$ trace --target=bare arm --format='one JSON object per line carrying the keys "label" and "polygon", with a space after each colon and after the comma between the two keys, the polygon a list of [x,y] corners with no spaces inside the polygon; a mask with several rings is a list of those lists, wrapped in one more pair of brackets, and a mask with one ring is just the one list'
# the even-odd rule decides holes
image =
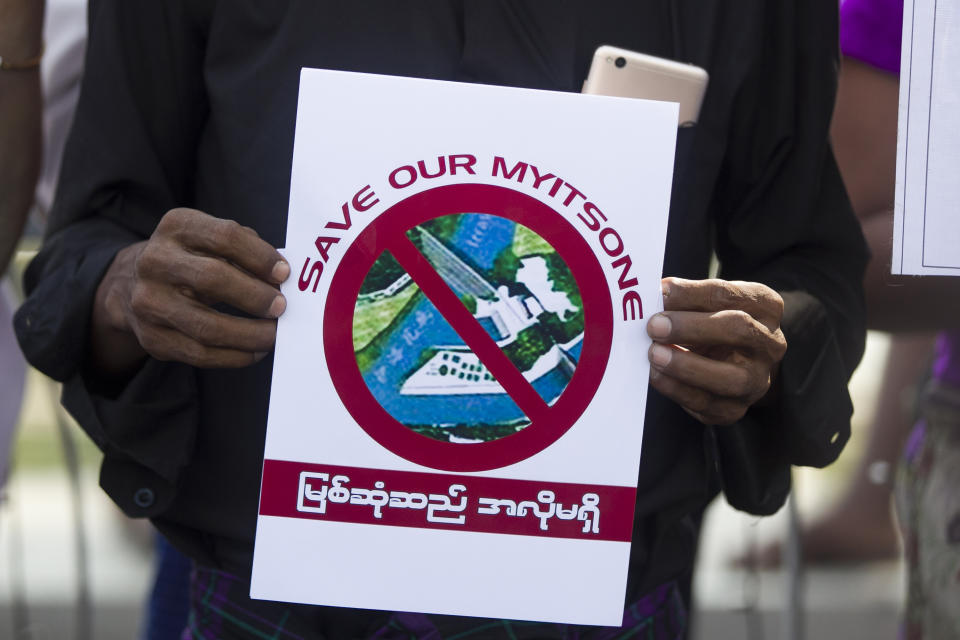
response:
{"label": "bare arm", "polygon": [[[41,147],[41,117],[42,109],[39,68],[34,68],[19,70],[0,70],[0,273],[4,272],[17,244],[32,202],[40,165]],[[0,57],[13,63],[28,60],[38,55],[42,48],[42,31],[44,4],[41,0],[0,0]]]}
{"label": "bare arm", "polygon": [[837,102],[831,129],[834,150],[854,209],[860,220],[872,254],[865,280],[869,328],[893,332],[933,330],[960,326],[960,278],[896,276],[890,274],[892,245],[898,102],[898,77],[845,57],[841,73]]}

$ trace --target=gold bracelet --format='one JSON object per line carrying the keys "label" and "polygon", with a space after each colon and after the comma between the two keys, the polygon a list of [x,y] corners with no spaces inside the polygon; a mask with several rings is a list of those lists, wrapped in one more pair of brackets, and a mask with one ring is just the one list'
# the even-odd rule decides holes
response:
{"label": "gold bracelet", "polygon": [[42,43],[40,52],[35,56],[26,60],[20,61],[7,61],[0,55],[0,70],[7,71],[14,71],[34,69],[39,67],[45,51],[45,45]]}

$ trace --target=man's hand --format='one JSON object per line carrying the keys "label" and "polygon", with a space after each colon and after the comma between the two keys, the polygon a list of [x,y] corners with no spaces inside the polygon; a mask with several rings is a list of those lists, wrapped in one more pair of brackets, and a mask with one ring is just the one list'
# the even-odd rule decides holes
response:
{"label": "man's hand", "polygon": [[705,424],[714,425],[730,424],[742,418],[748,409],[767,393],[787,346],[779,325],[783,310],[783,300],[775,291],[759,283],[707,280],[697,281],[666,277],[662,282],[665,311],[652,317],[646,328],[654,342],[649,352],[652,386],[676,402],[690,414]]}
{"label": "man's hand", "polygon": [[[285,300],[276,287],[290,275],[290,267],[274,247],[261,239],[252,229],[190,209],[172,209],[161,220],[151,238],[119,252],[97,290],[91,333],[92,364],[101,373],[115,376],[130,372],[147,354],[159,360],[177,361],[204,368],[243,367],[258,361],[274,346],[277,319],[285,309]],[[243,318],[219,312],[210,306],[222,302],[253,317]]]}

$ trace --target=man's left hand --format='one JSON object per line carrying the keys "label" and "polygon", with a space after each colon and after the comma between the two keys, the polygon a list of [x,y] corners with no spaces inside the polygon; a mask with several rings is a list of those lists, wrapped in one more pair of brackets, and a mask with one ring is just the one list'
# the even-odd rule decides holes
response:
{"label": "man's left hand", "polygon": [[775,291],[759,283],[711,279],[694,281],[667,277],[662,282],[665,311],[654,315],[647,324],[647,332],[654,341],[649,352],[652,386],[676,402],[695,418],[708,425],[724,425],[733,423],[743,417],[747,410],[768,392],[787,347],[780,325],[784,301]]}

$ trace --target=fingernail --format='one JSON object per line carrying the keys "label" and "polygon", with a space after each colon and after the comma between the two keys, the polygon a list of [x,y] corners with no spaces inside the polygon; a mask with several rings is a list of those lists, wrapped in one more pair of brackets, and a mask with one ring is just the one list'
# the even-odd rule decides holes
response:
{"label": "fingernail", "polygon": [[277,318],[285,312],[286,304],[285,298],[281,295],[278,295],[273,300],[268,310],[268,316],[272,318]]}
{"label": "fingernail", "polygon": [[650,320],[648,324],[648,335],[653,338],[657,338],[661,339],[666,338],[670,335],[672,328],[672,324],[669,318],[662,314],[655,314]]}
{"label": "fingernail", "polygon": [[290,268],[287,262],[281,260],[275,264],[272,270],[271,275],[274,280],[278,282],[283,282],[290,276]]}
{"label": "fingernail", "polygon": [[650,357],[653,364],[659,367],[664,367],[668,365],[672,358],[672,349],[663,345],[656,344],[651,348]]}

